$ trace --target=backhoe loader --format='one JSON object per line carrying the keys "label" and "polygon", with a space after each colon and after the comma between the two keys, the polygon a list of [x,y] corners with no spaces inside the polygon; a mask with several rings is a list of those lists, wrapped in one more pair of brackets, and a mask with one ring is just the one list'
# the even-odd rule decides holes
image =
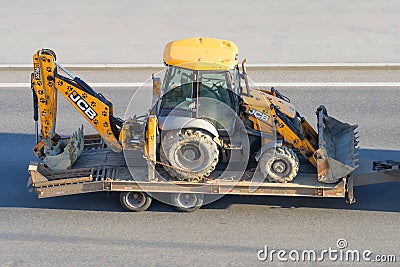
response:
{"label": "backhoe loader", "polygon": [[[34,118],[36,122],[37,143],[34,148],[34,152],[50,170],[64,170],[70,168],[79,158],[89,137],[83,135],[83,129],[78,130],[71,138],[61,138],[56,132],[57,100],[60,93],[97,131],[106,148],[115,152],[133,149],[135,143],[142,142],[144,157],[153,169],[161,165],[169,179],[198,182],[213,178],[212,174],[218,166],[228,162],[257,162],[259,171],[267,181],[285,183],[291,182],[297,175],[299,168],[299,157],[305,158],[315,169],[318,181],[324,183],[335,183],[351,174],[357,167],[355,127],[328,116],[326,109],[322,106],[317,109],[317,132],[313,129],[306,119],[294,108],[289,99],[273,87],[269,90],[250,88],[244,60],[240,69],[237,58],[238,47],[231,41],[208,38],[189,38],[168,43],[164,50],[164,60],[166,71],[163,81],[153,77],[154,105],[145,116],[147,122],[141,124],[136,120],[123,120],[114,116],[112,103],[101,94],[96,92],[85,82],[71,73],[56,61],[56,55],[52,50],[44,49],[37,51],[33,56],[34,71],[31,80],[34,102]],[[224,113],[221,105],[230,108],[230,115]],[[248,153],[239,153],[246,148],[248,142]],[[41,127],[40,135],[38,127],[39,116]],[[139,125],[143,126],[137,130],[131,130]],[[155,124],[155,130],[148,127]],[[240,130],[238,124],[244,126]]]}

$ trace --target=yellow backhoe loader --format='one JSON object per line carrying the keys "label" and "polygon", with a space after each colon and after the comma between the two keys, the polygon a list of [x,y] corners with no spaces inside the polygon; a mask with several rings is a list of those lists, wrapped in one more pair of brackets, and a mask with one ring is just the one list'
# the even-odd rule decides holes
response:
{"label": "yellow backhoe loader", "polygon": [[[217,165],[236,160],[256,161],[264,178],[272,182],[291,182],[297,175],[299,168],[299,156],[303,157],[316,168],[318,180],[324,183],[335,183],[352,173],[358,165],[355,150],[357,143],[354,131],[356,127],[339,121],[329,116],[323,105],[317,109],[318,130],[314,130],[303,116],[298,113],[288,98],[273,88],[269,90],[250,88],[243,60],[241,72],[237,60],[238,50],[236,45],[231,41],[208,38],[189,38],[168,43],[164,50],[164,62],[167,68],[163,81],[154,78],[155,104],[146,118],[151,119],[156,128],[152,141],[148,140],[149,122],[144,130],[145,156],[152,166],[163,166],[171,179],[187,181],[201,181],[212,178],[212,174]],[[69,169],[76,161],[84,149],[84,137],[82,128],[70,138],[61,138],[56,132],[57,101],[58,95],[62,95],[97,131],[108,149],[119,152],[132,146],[133,138],[137,138],[141,134],[131,132],[132,125],[114,116],[112,103],[101,94],[96,92],[80,78],[76,77],[56,61],[56,55],[52,50],[43,49],[36,52],[33,56],[34,71],[31,78],[35,110],[34,118],[36,122],[40,119],[41,131],[36,126],[37,142],[33,152],[52,170]],[[234,157],[231,151],[244,149],[244,138],[249,145],[248,159]],[[232,137],[239,131],[238,124],[244,125],[240,139]],[[222,105],[229,108],[231,115],[223,113]],[[65,72],[67,76],[62,75],[60,71]]]}

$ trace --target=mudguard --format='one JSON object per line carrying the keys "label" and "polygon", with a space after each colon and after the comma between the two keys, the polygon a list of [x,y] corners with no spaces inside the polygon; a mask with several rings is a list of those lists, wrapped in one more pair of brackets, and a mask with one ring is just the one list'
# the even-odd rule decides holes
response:
{"label": "mudguard", "polygon": [[177,116],[167,116],[163,117],[159,117],[159,128],[162,130],[173,130],[178,129],[191,128],[202,129],[207,131],[214,135],[214,137],[219,137],[219,135],[215,127],[209,122],[203,119],[185,117]]}

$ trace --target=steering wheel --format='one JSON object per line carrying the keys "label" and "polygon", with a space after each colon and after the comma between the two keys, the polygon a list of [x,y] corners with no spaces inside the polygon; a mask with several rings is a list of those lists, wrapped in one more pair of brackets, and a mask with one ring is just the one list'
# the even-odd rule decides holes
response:
{"label": "steering wheel", "polygon": [[221,97],[219,95],[216,91],[216,90],[211,89],[215,86],[215,88],[216,86],[218,91],[219,88],[214,84],[211,88],[207,86],[206,87],[205,84],[203,88],[207,90],[207,94],[208,92],[212,93],[215,98],[218,99]]}

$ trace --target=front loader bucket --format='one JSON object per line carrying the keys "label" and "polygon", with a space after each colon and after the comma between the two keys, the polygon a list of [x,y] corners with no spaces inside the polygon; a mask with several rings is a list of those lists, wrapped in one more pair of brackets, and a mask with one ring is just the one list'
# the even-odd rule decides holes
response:
{"label": "front loader bucket", "polygon": [[335,183],[352,173],[357,167],[357,160],[356,148],[358,143],[356,135],[354,131],[357,127],[357,125],[351,125],[339,121],[332,117],[328,116],[325,106],[321,106],[317,109],[318,129],[318,142],[319,148],[316,152],[318,179],[319,181],[325,183]]}
{"label": "front loader bucket", "polygon": [[51,170],[65,170],[72,166],[82,153],[84,146],[83,127],[76,132],[68,139],[63,139],[59,140],[56,146],[52,147],[50,153],[43,158],[43,163],[47,165]]}

